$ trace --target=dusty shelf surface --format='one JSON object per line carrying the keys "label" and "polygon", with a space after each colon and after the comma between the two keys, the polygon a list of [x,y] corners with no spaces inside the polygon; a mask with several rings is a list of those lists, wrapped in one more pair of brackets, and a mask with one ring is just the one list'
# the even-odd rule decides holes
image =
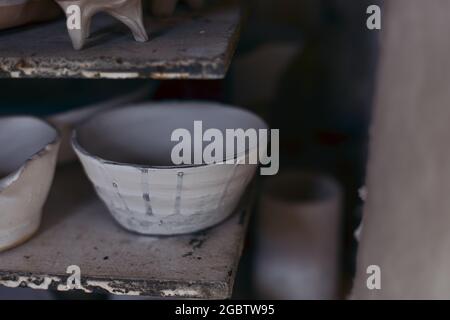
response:
{"label": "dusty shelf surface", "polygon": [[57,21],[28,27],[0,31],[0,77],[13,78],[120,78],[187,79],[219,79],[225,76],[237,45],[242,18],[240,6],[233,0],[225,3],[211,4],[206,8],[195,12],[181,8],[173,17],[162,19],[146,17],[146,26],[150,39],[147,43],[139,43],[134,41],[130,32],[124,25],[108,16],[100,14],[92,19],[92,34],[85,48],[80,51],[73,50],[66,28],[66,20],[62,18]]}
{"label": "dusty shelf surface", "polygon": [[0,285],[11,287],[27,287],[35,289],[67,291],[67,268],[73,264],[81,268],[81,290],[88,292],[110,293],[120,295],[138,295],[155,297],[180,298],[225,299],[231,296],[234,281],[243,246],[251,205],[249,193],[243,197],[242,203],[233,215],[223,223],[208,230],[195,234],[172,237],[150,237],[137,235],[124,230],[112,218],[104,205],[97,197],[79,165],[75,164],[58,168],[53,187],[45,209],[41,228],[34,237],[23,245],[0,254]]}

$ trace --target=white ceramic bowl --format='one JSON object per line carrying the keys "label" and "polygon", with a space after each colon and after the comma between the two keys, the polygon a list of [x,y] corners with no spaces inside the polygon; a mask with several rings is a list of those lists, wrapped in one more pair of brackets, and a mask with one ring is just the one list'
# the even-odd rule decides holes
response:
{"label": "white ceramic bowl", "polygon": [[235,164],[216,163],[212,164],[174,166],[170,156],[173,147],[178,142],[171,142],[171,135],[174,129],[183,128],[193,132],[194,121],[199,120],[203,121],[204,131],[208,128],[226,129],[243,128],[267,129],[266,124],[258,117],[249,112],[237,108],[210,103],[191,102],[193,103],[173,103],[145,104],[113,110],[98,115],[78,127],[73,134],[73,146],[98,194],[105,203],[116,220],[125,228],[142,234],[157,235],[170,235],[194,232],[215,225],[229,216],[236,207],[242,195],[255,172],[257,165],[244,164],[250,153],[257,152],[256,146],[249,146],[246,152],[236,156]]}
{"label": "white ceramic bowl", "polygon": [[24,116],[0,118],[0,245],[0,251],[13,247],[25,241],[35,233],[40,225],[42,208],[46,200],[53,179],[60,140],[58,131],[45,122],[36,118]]}

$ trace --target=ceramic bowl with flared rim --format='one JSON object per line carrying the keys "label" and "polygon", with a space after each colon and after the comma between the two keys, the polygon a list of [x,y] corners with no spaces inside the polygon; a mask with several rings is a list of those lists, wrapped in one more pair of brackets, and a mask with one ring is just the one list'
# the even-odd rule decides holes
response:
{"label": "ceramic bowl with flared rim", "polygon": [[172,132],[177,129],[185,129],[192,134],[192,146],[194,138],[194,121],[202,121],[203,131],[213,127],[223,132],[227,129],[267,129],[265,122],[250,112],[237,108],[214,103],[198,102],[183,103],[167,102],[166,103],[144,104],[117,109],[100,114],[78,126],[73,135],[73,146],[98,194],[114,217],[126,229],[147,235],[171,235],[195,232],[213,226],[228,217],[234,210],[257,168],[257,164],[248,164],[248,158],[258,152],[257,146],[248,144],[244,152],[233,154],[233,164],[218,163],[174,165],[171,157],[172,149],[180,141],[171,141]]}
{"label": "ceramic bowl with flared rim", "polygon": [[60,136],[58,131],[46,122],[30,116],[0,117],[0,245],[0,251],[16,246],[31,237],[37,230],[40,224],[43,206],[47,198],[53,178],[60,141]]}

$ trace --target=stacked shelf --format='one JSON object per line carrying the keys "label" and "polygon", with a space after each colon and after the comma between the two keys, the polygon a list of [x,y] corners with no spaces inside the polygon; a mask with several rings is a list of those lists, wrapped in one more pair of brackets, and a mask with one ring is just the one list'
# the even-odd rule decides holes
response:
{"label": "stacked shelf", "polygon": [[[231,297],[237,268],[241,255],[251,207],[251,196],[247,194],[234,214],[225,222],[201,233],[174,237],[148,237],[130,233],[117,225],[103,204],[98,198],[79,165],[75,164],[57,168],[55,181],[43,214],[42,227],[32,239],[21,246],[0,254],[0,285],[11,287],[27,287],[37,289],[66,291],[67,267],[75,265],[81,268],[81,290],[88,292],[98,292],[122,295],[138,295],[155,297],[223,299]],[[93,20],[92,36],[86,48],[81,51],[74,51],[66,32],[64,19],[27,28],[21,28],[0,32],[0,78],[65,78],[110,79],[146,78],[157,79],[220,79],[225,77],[238,41],[242,18],[241,7],[234,1],[223,1],[196,12],[180,10],[175,16],[165,19],[147,19],[147,29],[151,40],[146,43],[135,43],[124,27],[108,17],[100,15]]]}

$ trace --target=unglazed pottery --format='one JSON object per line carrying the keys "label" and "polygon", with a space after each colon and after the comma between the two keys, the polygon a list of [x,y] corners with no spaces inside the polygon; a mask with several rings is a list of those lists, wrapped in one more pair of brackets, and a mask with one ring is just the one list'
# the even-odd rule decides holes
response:
{"label": "unglazed pottery", "polygon": [[66,14],[68,19],[72,18],[73,11],[69,10],[72,6],[76,6],[80,8],[81,18],[81,29],[72,28],[67,28],[72,41],[73,47],[77,50],[81,50],[90,34],[90,26],[92,17],[99,12],[106,12],[123,23],[130,28],[136,41],[140,42],[144,42],[148,40],[148,36],[143,23],[143,19],[142,0],[56,0]]}
{"label": "unglazed pottery", "polygon": [[[180,0],[151,0],[151,7],[152,13],[156,16],[162,17],[166,17],[171,15],[175,12],[176,6],[179,1]],[[204,0],[182,0],[186,3],[192,8],[194,9],[198,9],[202,7],[204,3]]]}
{"label": "unglazed pottery", "polygon": [[247,158],[257,151],[255,146],[249,146],[246,151],[235,158],[232,164],[221,163],[174,166],[171,157],[171,150],[178,143],[171,141],[172,132],[176,129],[183,128],[192,133],[195,121],[203,121],[203,128],[217,128],[223,132],[227,129],[242,128],[266,129],[266,125],[260,118],[246,111],[236,108],[208,103],[162,103],[160,104],[145,104],[108,111],[89,120],[75,130],[73,138],[73,146],[98,194],[105,203],[116,220],[126,229],[147,235],[170,235],[194,232],[215,225],[229,216],[236,207],[242,195],[255,172],[257,164],[248,164]]}
{"label": "unglazed pottery", "polygon": [[7,117],[0,119],[0,245],[0,251],[13,247],[25,241],[35,233],[40,225],[42,208],[45,202],[53,179],[60,140],[58,132],[50,125],[36,118],[30,117]]}
{"label": "unglazed pottery", "polygon": [[294,171],[287,171],[266,179],[259,207],[256,259],[254,277],[256,291],[261,299],[302,300],[322,300],[336,299],[339,280],[339,273],[340,235],[342,192],[340,185],[331,178],[320,174]]}
{"label": "unglazed pottery", "polygon": [[4,29],[36,22],[46,21],[55,18],[62,13],[61,11],[55,3],[51,0],[0,0],[0,29]]}

